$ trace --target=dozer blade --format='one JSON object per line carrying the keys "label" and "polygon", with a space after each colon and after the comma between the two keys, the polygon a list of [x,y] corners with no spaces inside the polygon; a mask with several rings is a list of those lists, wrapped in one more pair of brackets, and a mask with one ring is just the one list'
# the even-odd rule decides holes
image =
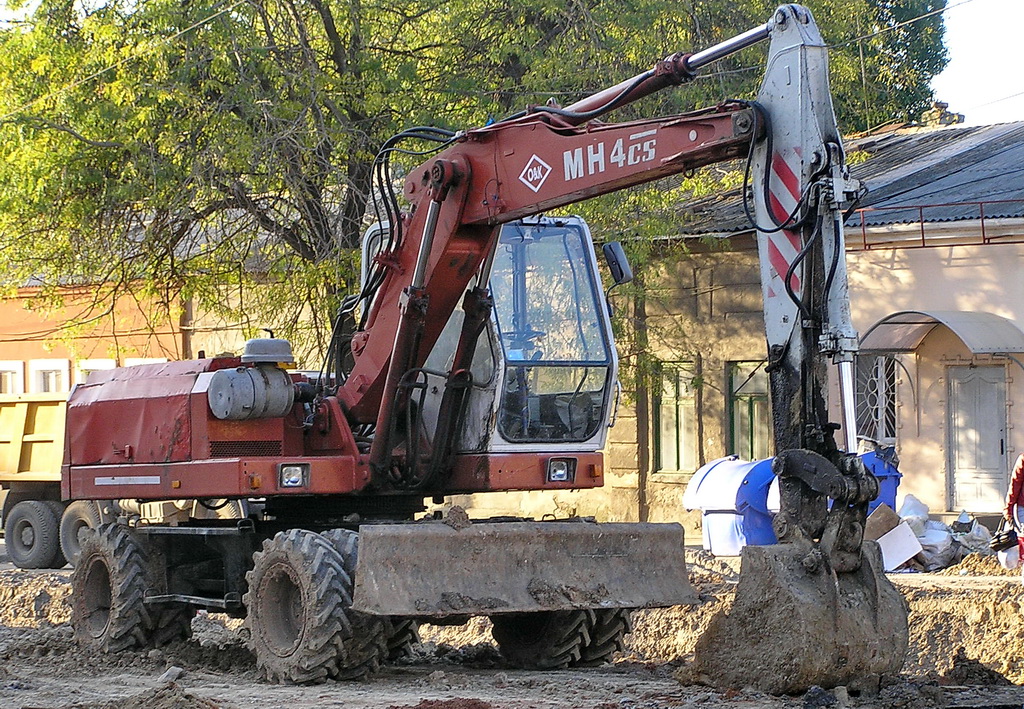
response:
{"label": "dozer blade", "polygon": [[696,644],[694,663],[684,670],[684,678],[723,688],[739,689],[749,687],[774,694],[799,693],[817,685],[827,689],[886,674],[899,673],[908,648],[908,621],[906,600],[884,575],[879,549],[874,542],[864,542],[861,567],[855,572],[836,574],[830,571],[820,556],[807,557],[811,547],[797,543],[745,547],[742,552],[740,582],[729,614],[716,617]]}
{"label": "dozer blade", "polygon": [[685,570],[683,530],[678,524],[600,524],[576,521],[475,523],[459,530],[442,523],[361,526],[353,609],[369,614],[432,617],[459,615],[484,615],[592,608],[627,608],[660,607],[697,602]]}

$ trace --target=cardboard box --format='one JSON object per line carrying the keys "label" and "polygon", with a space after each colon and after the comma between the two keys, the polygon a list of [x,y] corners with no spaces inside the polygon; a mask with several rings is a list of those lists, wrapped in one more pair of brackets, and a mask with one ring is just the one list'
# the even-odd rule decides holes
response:
{"label": "cardboard box", "polygon": [[886,504],[882,503],[867,517],[864,538],[870,540],[878,540],[885,534],[889,532],[901,523],[901,519],[897,513],[890,507]]}
{"label": "cardboard box", "polygon": [[885,571],[893,571],[920,552],[922,547],[919,541],[910,527],[905,521],[900,523],[877,539],[882,555]]}

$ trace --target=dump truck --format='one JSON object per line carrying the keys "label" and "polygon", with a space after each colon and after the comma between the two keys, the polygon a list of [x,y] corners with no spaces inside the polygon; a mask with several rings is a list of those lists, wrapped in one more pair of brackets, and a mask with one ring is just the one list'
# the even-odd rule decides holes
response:
{"label": "dump truck", "polygon": [[27,569],[60,568],[66,565],[68,553],[74,559],[78,550],[78,534],[84,526],[97,527],[103,522],[102,502],[78,500],[67,505],[60,499],[61,464],[64,456],[64,435],[66,395],[61,394],[0,395],[0,487],[2,498],[2,519],[8,556],[17,567]]}
{"label": "dump truck", "polygon": [[[782,505],[774,524],[780,544],[746,549],[735,610],[697,659],[712,681],[784,691],[845,684],[863,675],[899,671],[907,646],[906,604],[882,572],[877,546],[862,539],[867,502],[879,492],[877,482],[855,457],[852,363],[858,337],[850,321],[842,221],[862,187],[849,177],[829,91],[826,50],[810,12],[800,5],[783,5],[767,23],[701,52],[672,54],[649,70],[568,106],[536,105],[480,128],[456,131],[428,126],[411,127],[385,142],[373,166],[378,227],[366,249],[362,289],[342,302],[323,368],[313,376],[291,372],[292,351],[285,339],[252,339],[241,355],[100,371],[69,397],[62,495],[65,500],[241,499],[260,506],[240,521],[190,519],[167,525],[130,517],[86,535],[72,581],[72,623],[79,642],[106,652],[155,645],[188,635],[197,608],[244,617],[257,665],[271,682],[310,682],[366,676],[409,641],[416,622],[455,623],[474,615],[489,616],[499,651],[515,666],[543,669],[601,663],[621,647],[631,609],[692,603],[680,525],[563,520],[487,519],[424,514],[427,504],[455,494],[596,488],[604,482],[604,443],[617,380],[617,361],[591,235],[582,219],[541,214],[602,194],[729,160],[747,158],[751,223],[758,230],[775,444]],[[597,119],[656,91],[684,84],[711,61],[770,39],[765,79],[756,101],[733,101],[683,114],[617,123]],[[837,443],[826,405],[829,364],[835,365],[842,402],[844,445]],[[407,172],[400,198],[391,179],[391,159],[409,152],[432,157]],[[616,282],[630,277],[617,248],[609,247]],[[746,652],[720,653],[739,643]]]}
{"label": "dump truck", "polygon": [[239,501],[215,501],[177,500],[143,503],[132,500],[78,500],[66,502],[61,500],[61,466],[64,456],[67,395],[60,393],[0,395],[0,524],[3,528],[8,557],[16,567],[26,569],[58,569],[76,563],[80,550],[80,537],[84,532],[128,514],[150,522],[169,523],[182,519],[211,517],[232,519],[246,516],[247,506]]}

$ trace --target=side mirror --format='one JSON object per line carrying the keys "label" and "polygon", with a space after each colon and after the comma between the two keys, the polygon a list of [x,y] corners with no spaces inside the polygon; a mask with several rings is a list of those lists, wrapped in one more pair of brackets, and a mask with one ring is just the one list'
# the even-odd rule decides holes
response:
{"label": "side mirror", "polygon": [[610,242],[603,245],[602,250],[612,276],[615,285],[620,285],[631,282],[633,278],[633,272],[620,242]]}

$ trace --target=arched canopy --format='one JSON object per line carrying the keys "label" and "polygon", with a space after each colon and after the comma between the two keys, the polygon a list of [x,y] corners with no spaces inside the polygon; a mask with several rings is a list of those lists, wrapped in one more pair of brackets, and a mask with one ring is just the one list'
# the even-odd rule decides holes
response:
{"label": "arched canopy", "polygon": [[1024,353],[1024,333],[1010,320],[990,313],[958,311],[899,311],[882,318],[869,329],[861,339],[861,349],[865,351],[882,352],[911,352],[916,350],[928,333],[938,325],[944,325],[957,335],[973,354]]}

